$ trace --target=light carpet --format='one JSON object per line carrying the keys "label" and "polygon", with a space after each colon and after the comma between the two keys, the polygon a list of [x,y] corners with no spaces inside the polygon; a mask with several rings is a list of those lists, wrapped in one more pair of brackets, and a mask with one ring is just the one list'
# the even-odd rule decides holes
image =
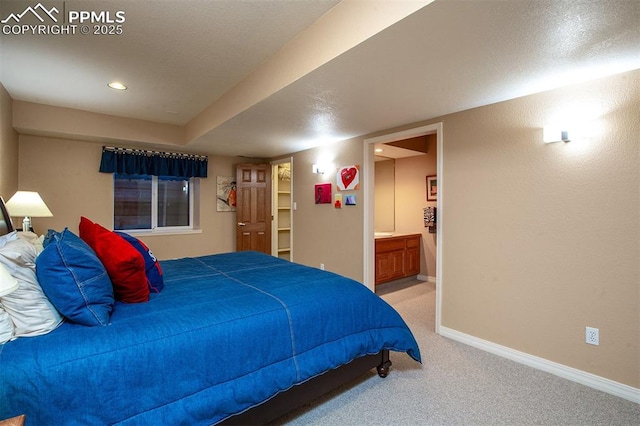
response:
{"label": "light carpet", "polygon": [[435,334],[435,285],[418,281],[410,281],[382,287],[381,296],[397,309],[410,327],[419,344],[423,360],[422,366],[404,354],[391,352],[392,367],[388,377],[381,379],[374,371],[279,419],[273,424],[300,425],[572,425],[640,425],[640,405],[494,355]]}

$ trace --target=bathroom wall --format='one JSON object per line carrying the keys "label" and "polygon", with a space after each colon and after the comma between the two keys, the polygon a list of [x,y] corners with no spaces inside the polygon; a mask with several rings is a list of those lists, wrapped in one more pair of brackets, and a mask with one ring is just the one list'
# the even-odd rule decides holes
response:
{"label": "bathroom wall", "polygon": [[436,175],[436,148],[435,143],[428,154],[412,157],[396,159],[395,176],[395,232],[403,234],[422,233],[421,260],[420,275],[425,276],[431,281],[435,281],[436,273],[436,233],[429,233],[429,229],[424,227],[423,216],[423,208],[428,207],[436,207],[436,202],[432,201],[426,202],[426,176]]}

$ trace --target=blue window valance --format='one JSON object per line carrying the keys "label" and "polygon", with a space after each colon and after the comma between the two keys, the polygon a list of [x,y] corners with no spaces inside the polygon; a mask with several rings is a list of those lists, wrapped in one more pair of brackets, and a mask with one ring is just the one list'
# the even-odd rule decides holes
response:
{"label": "blue window valance", "polygon": [[125,148],[103,147],[101,162],[99,171],[106,173],[115,173],[137,175],[172,176],[179,177],[207,177],[208,157],[199,155],[141,150]]}

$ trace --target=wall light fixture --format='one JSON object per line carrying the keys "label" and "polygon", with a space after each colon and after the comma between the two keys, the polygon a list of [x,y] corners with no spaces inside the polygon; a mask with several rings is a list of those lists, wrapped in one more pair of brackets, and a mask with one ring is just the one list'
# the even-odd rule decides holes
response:
{"label": "wall light fixture", "polygon": [[313,164],[313,173],[316,174],[324,174],[325,172],[324,166],[319,164]]}
{"label": "wall light fixture", "polygon": [[570,133],[572,134],[575,132],[570,132],[569,126],[548,125],[543,127],[543,140],[545,143],[564,142],[571,142]]}

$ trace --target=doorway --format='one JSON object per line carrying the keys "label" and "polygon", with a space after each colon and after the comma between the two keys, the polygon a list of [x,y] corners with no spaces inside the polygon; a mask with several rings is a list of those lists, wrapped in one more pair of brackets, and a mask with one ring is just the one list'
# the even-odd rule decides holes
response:
{"label": "doorway", "polygon": [[293,225],[292,204],[293,196],[292,175],[291,171],[293,158],[287,158],[272,162],[272,209],[273,222],[272,231],[272,244],[271,251],[272,255],[289,261],[293,261]]}
{"label": "doorway", "polygon": [[443,171],[443,138],[442,123],[437,123],[388,134],[364,140],[363,148],[364,152],[364,164],[363,183],[365,194],[364,200],[363,245],[364,284],[373,291],[375,286],[374,211],[374,199],[375,195],[374,188],[374,161],[375,157],[374,145],[378,143],[387,143],[434,133],[436,134],[437,154],[438,194],[437,206],[438,214],[438,224],[436,234],[436,307],[435,330],[438,334],[441,322],[442,270],[442,253],[443,197],[444,191],[442,175]]}

